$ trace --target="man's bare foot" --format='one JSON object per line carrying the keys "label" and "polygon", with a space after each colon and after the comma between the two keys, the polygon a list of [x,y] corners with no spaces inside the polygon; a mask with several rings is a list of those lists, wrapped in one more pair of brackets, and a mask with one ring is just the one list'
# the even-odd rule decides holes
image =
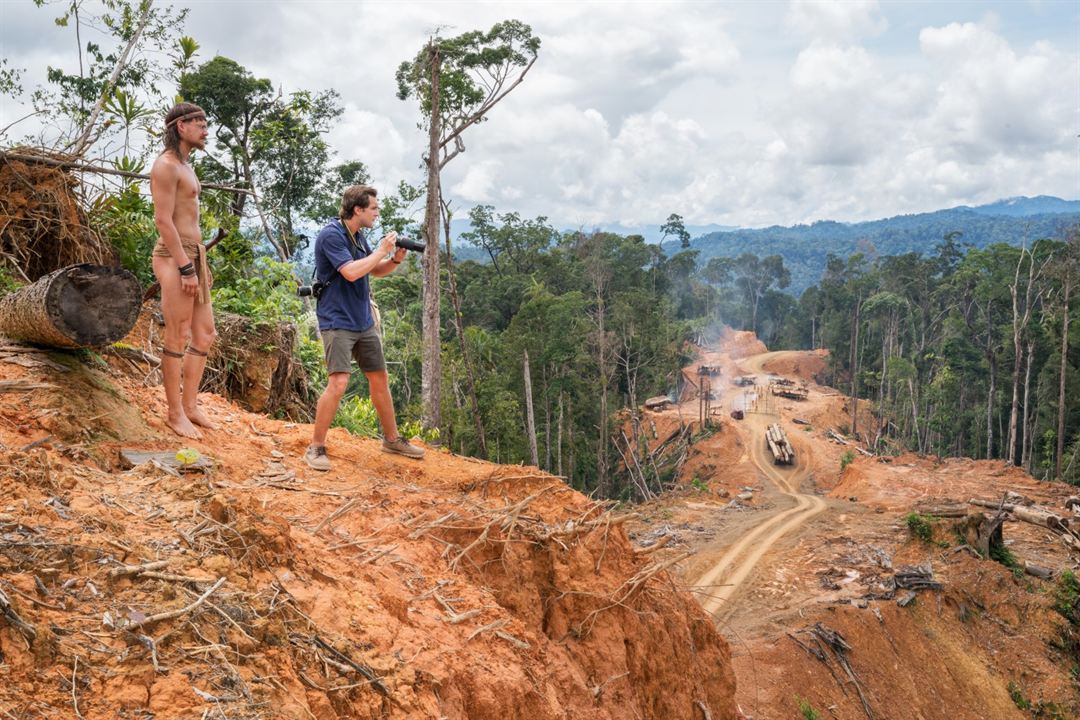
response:
{"label": "man's bare foot", "polygon": [[218,425],[202,412],[197,406],[193,409],[185,409],[185,413],[188,419],[194,424],[212,430],[218,429]]}
{"label": "man's bare foot", "polygon": [[182,415],[175,417],[170,414],[166,419],[167,425],[176,433],[181,436],[196,439],[201,439],[202,435],[200,431],[195,427],[186,415]]}

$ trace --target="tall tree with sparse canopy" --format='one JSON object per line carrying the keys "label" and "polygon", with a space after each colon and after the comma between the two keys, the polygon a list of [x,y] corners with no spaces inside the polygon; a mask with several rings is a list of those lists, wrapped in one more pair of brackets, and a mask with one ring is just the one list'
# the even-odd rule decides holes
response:
{"label": "tall tree with sparse canopy", "polygon": [[675,238],[679,240],[679,247],[684,250],[690,248],[690,233],[685,229],[684,220],[679,214],[672,213],[661,227],[662,237],[660,245],[662,249],[663,240],[669,237]]}
{"label": "tall tree with sparse canopy", "polygon": [[423,298],[422,422],[427,429],[440,425],[441,392],[439,253],[440,205],[440,173],[448,162],[465,150],[462,134],[467,128],[483,120],[493,107],[521,83],[536,59],[540,44],[529,26],[514,19],[494,24],[488,32],[472,31],[453,38],[433,37],[414,59],[401,63],[396,74],[399,99],[417,98],[429,135],[429,148],[423,159],[427,169],[426,205],[423,232],[427,246],[424,262]]}

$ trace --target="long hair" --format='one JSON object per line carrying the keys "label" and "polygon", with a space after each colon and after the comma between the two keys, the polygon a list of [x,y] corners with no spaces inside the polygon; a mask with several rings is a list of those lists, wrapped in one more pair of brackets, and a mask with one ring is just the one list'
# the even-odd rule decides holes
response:
{"label": "long hair", "polygon": [[175,105],[166,115],[163,137],[165,152],[171,152],[179,157],[180,153],[180,136],[178,126],[180,120],[205,119],[206,115],[202,108],[192,103],[182,102]]}

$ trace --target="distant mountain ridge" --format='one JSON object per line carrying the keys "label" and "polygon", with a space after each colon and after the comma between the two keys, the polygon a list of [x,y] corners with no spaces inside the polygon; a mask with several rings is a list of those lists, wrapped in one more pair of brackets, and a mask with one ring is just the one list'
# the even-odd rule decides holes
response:
{"label": "distant mountain ridge", "polygon": [[1015,197],[976,207],[961,206],[949,209],[857,223],[819,221],[808,225],[782,226],[711,233],[697,237],[691,243],[691,248],[699,251],[699,263],[703,264],[713,257],[735,257],[747,252],[760,256],[781,254],[792,275],[792,282],[787,291],[796,295],[819,280],[829,254],[846,257],[858,251],[876,257],[916,252],[923,253],[931,252],[947,233],[961,232],[961,242],[980,248],[999,242],[1013,244],[1050,237],[1060,237],[1066,228],[1080,221],[1080,201],[1071,201],[1049,196]]}
{"label": "distant mountain ridge", "polygon": [[[946,234],[956,231],[962,234],[961,241],[980,248],[996,242],[1016,244],[1046,237],[1060,237],[1066,228],[1080,221],[1080,201],[1042,195],[1034,197],[1013,197],[978,206],[962,206],[924,213],[901,215],[877,220],[854,223],[823,220],[807,224],[749,229],[715,225],[688,225],[687,229],[693,237],[690,248],[699,251],[699,266],[714,257],[736,257],[746,252],[762,257],[775,254],[782,255],[793,277],[787,292],[797,295],[820,280],[829,253],[845,257],[857,251],[876,257],[914,252],[930,253]],[[455,256],[460,260],[489,261],[485,251],[458,239],[472,227],[465,218],[452,221],[451,229]],[[650,243],[660,242],[660,225],[623,225],[619,223],[598,223],[581,229],[587,232],[599,230],[625,235],[640,234]],[[679,251],[676,241],[669,238],[663,246],[668,256]],[[564,231],[580,229],[563,227]]]}

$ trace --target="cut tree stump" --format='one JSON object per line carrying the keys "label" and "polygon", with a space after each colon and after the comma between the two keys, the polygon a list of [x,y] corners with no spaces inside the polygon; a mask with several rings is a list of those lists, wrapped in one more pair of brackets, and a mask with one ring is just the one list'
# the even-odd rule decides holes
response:
{"label": "cut tree stump", "polygon": [[0,334],[9,338],[46,346],[67,349],[102,346],[122,339],[134,327],[141,305],[141,287],[135,276],[122,268],[88,264],[78,264],[59,269],[5,296],[0,302]]}
{"label": "cut tree stump", "polygon": [[205,455],[201,455],[195,462],[186,464],[176,460],[176,452],[160,451],[145,451],[129,448],[124,448],[119,451],[120,462],[124,468],[130,468],[153,461],[170,468],[181,471],[204,471],[212,468],[212,462]]}

